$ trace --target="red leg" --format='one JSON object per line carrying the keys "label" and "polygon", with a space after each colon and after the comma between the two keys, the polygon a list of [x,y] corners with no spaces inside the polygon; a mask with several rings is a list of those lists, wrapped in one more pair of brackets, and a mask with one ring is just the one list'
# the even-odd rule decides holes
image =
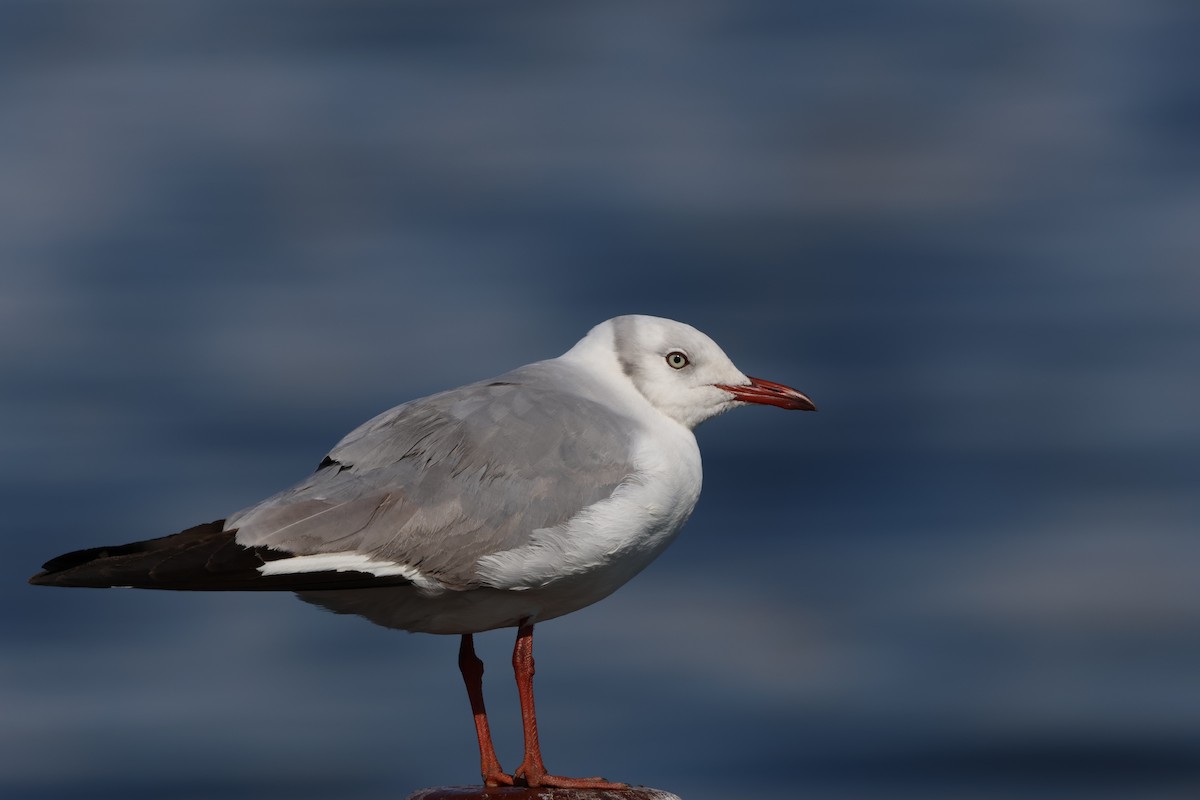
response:
{"label": "red leg", "polygon": [[503,772],[495,751],[490,732],[482,691],[483,662],[476,656],[473,646],[473,638],[471,634],[463,634],[461,640],[459,655],[459,667],[465,682],[475,723],[481,759],[481,771],[485,786],[513,786],[513,777]]}
{"label": "red leg", "polygon": [[532,651],[533,624],[523,624],[519,628],[513,655],[513,665],[517,683],[521,707],[525,745],[525,754],[522,764],[514,773],[515,777],[522,778],[529,787],[617,789],[627,788],[627,784],[610,782],[600,778],[569,778],[548,774],[545,768],[539,744],[534,703],[532,679],[535,672]]}

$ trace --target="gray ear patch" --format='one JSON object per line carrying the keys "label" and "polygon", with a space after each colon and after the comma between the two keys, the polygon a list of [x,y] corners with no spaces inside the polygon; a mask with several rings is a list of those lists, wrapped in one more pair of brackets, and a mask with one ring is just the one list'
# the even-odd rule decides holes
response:
{"label": "gray ear patch", "polygon": [[635,357],[634,348],[635,334],[634,330],[635,320],[629,317],[621,317],[613,320],[614,344],[614,351],[624,373],[637,385],[638,381],[639,366]]}

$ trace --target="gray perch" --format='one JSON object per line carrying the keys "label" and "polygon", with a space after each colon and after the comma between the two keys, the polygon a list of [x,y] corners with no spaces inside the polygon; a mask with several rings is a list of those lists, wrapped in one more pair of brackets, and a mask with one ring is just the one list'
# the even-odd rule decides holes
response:
{"label": "gray perch", "polygon": [[[547,773],[540,751],[534,708],[532,638],[534,624],[570,613],[606,597],[643,569],[672,541],[692,511],[701,489],[701,459],[692,428],[707,419],[747,402],[808,411],[816,408],[805,395],[786,386],[745,376],[710,338],[688,325],[656,317],[624,316],[605,321],[560,357],[524,366],[498,377],[405,403],[368,421],[344,437],[305,480],[235,515],[161,538],[68,553],[49,561],[31,583],[42,585],[190,590],[283,590],[337,613],[361,615],[382,626],[416,632],[462,635],[459,660],[476,725],[484,785],[608,789],[625,787],[599,778],[568,778]],[[472,634],[504,627],[518,627],[513,660],[523,719],[525,758],[513,773],[503,772],[492,744],[482,693],[483,664],[474,654]]]}

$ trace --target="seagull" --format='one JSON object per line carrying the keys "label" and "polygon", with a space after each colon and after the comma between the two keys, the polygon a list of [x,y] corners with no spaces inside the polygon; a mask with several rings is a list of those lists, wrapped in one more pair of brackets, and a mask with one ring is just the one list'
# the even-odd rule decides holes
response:
{"label": "seagull", "polygon": [[[474,716],[484,785],[614,789],[626,784],[549,774],[541,755],[534,703],[533,625],[586,607],[608,596],[647,566],[673,541],[695,507],[701,488],[701,458],[693,430],[698,424],[737,406],[759,404],[794,410],[816,410],[812,400],[793,388],[742,374],[712,339],[689,325],[653,316],[627,315],[602,322],[564,354],[489,379],[398,405],[352,430],[320,462],[315,472],[295,485],[231,516],[160,538],[71,552],[52,559],[29,581],[35,585],[193,590],[280,590],[337,613],[359,615],[387,628],[461,636],[458,661]],[[503,771],[493,746],[482,690],[483,662],[474,654],[474,633],[517,627],[513,661],[523,723],[524,759],[513,773]]]}

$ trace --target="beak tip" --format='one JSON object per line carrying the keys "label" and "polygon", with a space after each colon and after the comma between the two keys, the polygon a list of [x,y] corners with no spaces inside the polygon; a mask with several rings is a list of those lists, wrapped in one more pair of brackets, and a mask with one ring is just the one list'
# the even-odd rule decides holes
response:
{"label": "beak tip", "polygon": [[816,411],[817,407],[809,397],[791,387],[757,378],[749,378],[750,383],[746,385],[719,385],[719,387],[733,395],[737,401],[775,406],[788,410]]}

